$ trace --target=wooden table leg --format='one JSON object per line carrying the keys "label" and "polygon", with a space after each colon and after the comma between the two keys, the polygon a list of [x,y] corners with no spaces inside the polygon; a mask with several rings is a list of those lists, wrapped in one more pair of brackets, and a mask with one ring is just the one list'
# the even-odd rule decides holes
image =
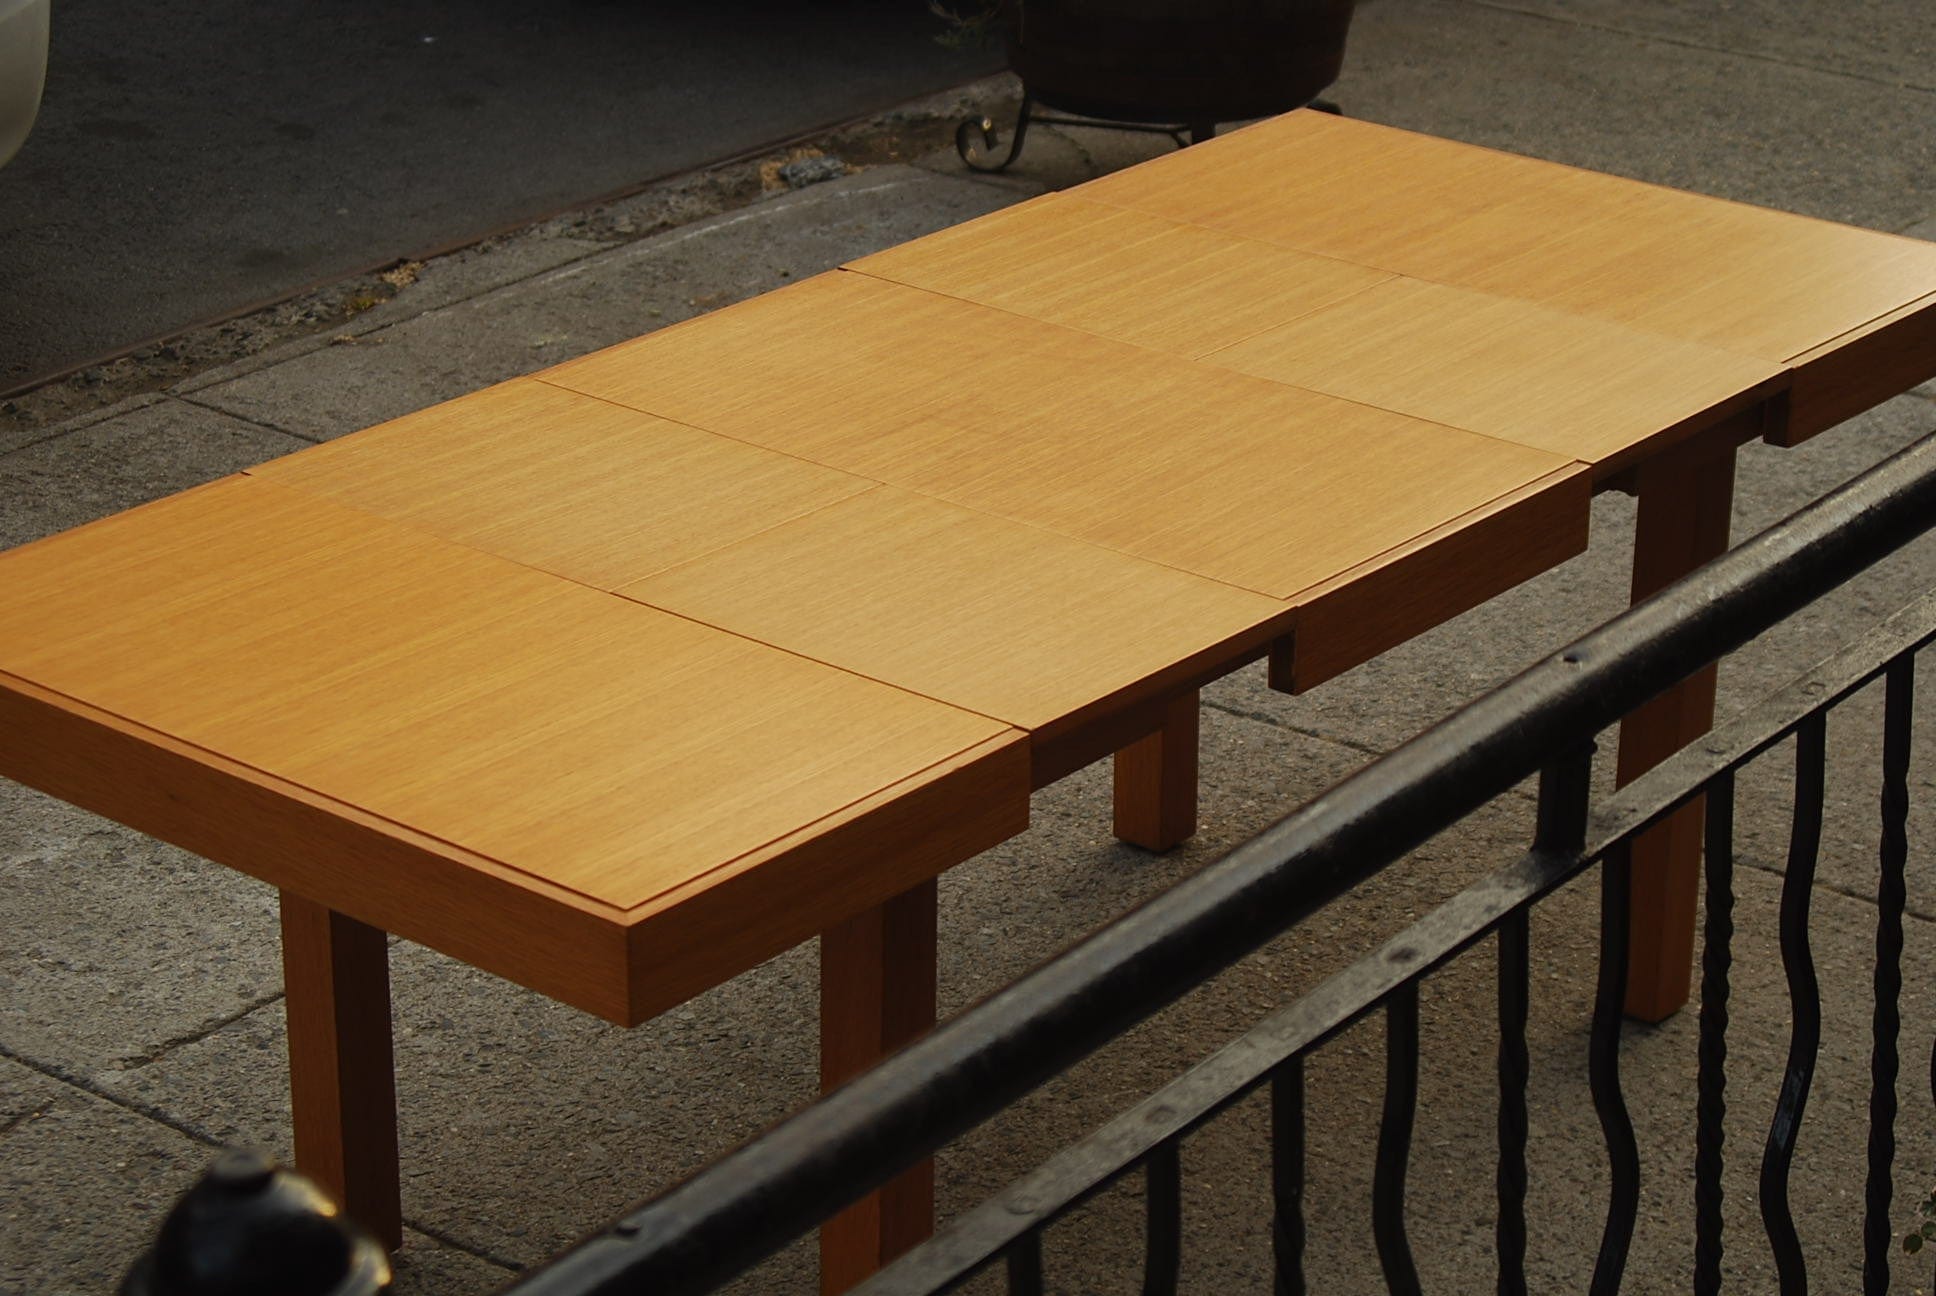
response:
{"label": "wooden table leg", "polygon": [[1193,689],[1167,705],[1161,729],[1118,751],[1114,757],[1114,835],[1121,841],[1154,851],[1166,851],[1186,841],[1197,829],[1199,721],[1199,694]]}
{"label": "wooden table leg", "polygon": [[[823,1092],[834,1088],[929,1030],[935,1022],[936,972],[936,882],[930,879],[866,912],[827,929],[821,936],[821,1068]],[[934,1194],[932,1161],[925,1161],[824,1224],[821,1230],[821,1291],[826,1296],[843,1292],[932,1234]]]}
{"label": "wooden table leg", "polygon": [[281,894],[282,937],[296,1165],[392,1251],[402,1246],[402,1231],[387,939],[385,933],[284,890]]}
{"label": "wooden table leg", "polygon": [[[1686,1003],[1690,987],[1705,805],[1697,799],[1634,841],[1626,1014],[1645,1021],[1662,1021]],[[1727,550],[1736,458],[1731,448],[1690,465],[1669,463],[1640,469],[1636,485],[1638,501],[1632,595],[1636,603]],[[1623,786],[1710,730],[1713,719],[1717,672],[1710,667],[1629,715],[1621,725],[1616,781]]]}

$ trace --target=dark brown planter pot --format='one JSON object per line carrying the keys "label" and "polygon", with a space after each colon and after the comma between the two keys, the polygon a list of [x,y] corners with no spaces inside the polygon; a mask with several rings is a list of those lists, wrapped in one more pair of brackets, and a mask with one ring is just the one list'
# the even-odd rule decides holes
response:
{"label": "dark brown planter pot", "polygon": [[1005,15],[1009,62],[1034,100],[1066,112],[1130,122],[1211,123],[1272,115],[1305,105],[1335,80],[1341,69],[1353,0],[1010,0]]}

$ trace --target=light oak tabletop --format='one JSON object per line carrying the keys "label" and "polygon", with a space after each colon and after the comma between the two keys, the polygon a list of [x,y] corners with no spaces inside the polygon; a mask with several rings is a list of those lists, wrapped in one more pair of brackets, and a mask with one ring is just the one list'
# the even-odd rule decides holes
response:
{"label": "light oak tabletop", "polygon": [[0,729],[0,771],[619,1021],[637,1021],[1022,830],[1030,787],[1112,749],[1115,723],[1267,653],[1275,684],[1309,688],[1583,550],[1595,482],[1731,419],[1796,440],[1924,366],[1936,340],[1936,248],[1326,116],[1299,112],[869,258],[774,293],[262,466],[247,473],[0,556]]}
{"label": "light oak tabletop", "polygon": [[1573,458],[852,272],[836,271],[705,318],[700,328],[682,324],[548,371],[540,380],[876,480],[1283,600],[1569,466]]}
{"label": "light oak tabletop", "polygon": [[1936,354],[1936,244],[1671,189],[1320,113],[1296,112],[1235,131],[1149,166],[1108,175],[1069,192],[1084,199],[1405,276],[1507,297],[1763,361],[1787,372],[1790,406],[1776,438],[1792,444],[1913,385]]}
{"label": "light oak tabletop", "polygon": [[[777,844],[849,828],[883,804],[939,790],[977,805],[949,811],[985,821],[965,840],[989,845],[1025,825],[1028,783],[1019,735],[1009,725],[308,494],[241,475],[0,555],[0,670],[46,699],[80,702],[99,724],[215,759],[249,785],[400,832],[417,853],[511,882],[537,942],[544,911],[561,908],[620,932],[650,922],[694,885],[712,885],[771,856]],[[429,860],[402,880],[420,914],[384,913],[393,930],[447,944],[480,906],[462,887],[446,888]],[[615,956],[599,985],[548,972],[546,988],[577,1003],[625,1003],[627,976]],[[363,871],[354,858],[335,860],[320,897],[350,913],[368,912]],[[844,889],[892,894],[867,878],[868,869],[905,872],[896,862],[862,858],[819,879],[837,917]],[[297,873],[268,841],[251,860],[232,860],[287,886]],[[814,933],[811,914],[790,921],[796,941]],[[124,779],[148,776],[139,766],[111,771]],[[519,956],[488,951],[487,967]],[[220,800],[187,809],[220,814]]]}

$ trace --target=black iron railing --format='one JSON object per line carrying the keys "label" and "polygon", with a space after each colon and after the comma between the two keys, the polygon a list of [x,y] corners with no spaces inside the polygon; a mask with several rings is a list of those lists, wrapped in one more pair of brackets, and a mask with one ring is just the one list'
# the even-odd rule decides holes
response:
{"label": "black iron railing", "polygon": [[1596,863],[1601,864],[1602,959],[1589,1052],[1589,1077],[1611,1164],[1610,1204],[1591,1291],[1617,1290],[1635,1223],[1640,1163],[1618,1076],[1621,994],[1625,978],[1628,849],[1634,837],[1698,794],[1707,796],[1707,911],[1701,1011],[1695,1196],[1697,1202],[1695,1292],[1719,1291],[1727,1012],[1732,933],[1734,771],[1792,735],[1798,737],[1796,819],[1782,901],[1782,945],[1794,1022],[1789,1058],[1763,1164],[1760,1198],[1785,1290],[1801,1290],[1801,1255],[1788,1205],[1786,1175],[1814,1067],[1821,1012],[1807,948],[1807,910],[1820,827],[1826,713],[1878,676],[1886,677],[1883,812],[1870,1158],[1864,1227],[1867,1291],[1886,1289],[1894,1124],[1913,656],[1936,635],[1936,596],[1929,595],[1777,695],[1587,813],[1585,762],[1579,755],[1556,764],[1542,777],[1538,841],[1522,860],[1468,888],[1355,964],[948,1228],[941,1237],[856,1290],[869,1296],[943,1290],[982,1265],[1006,1258],[1014,1291],[1039,1291],[1040,1230],[1119,1176],[1143,1165],[1149,1175],[1149,1290],[1174,1290],[1177,1226],[1174,1179],[1178,1142],[1225,1108],[1266,1083],[1271,1089],[1275,1251],[1280,1292],[1302,1292],[1303,1062],[1308,1054],[1351,1024],[1383,1009],[1387,1022],[1387,1091],[1375,1163],[1373,1223],[1377,1253],[1391,1291],[1418,1291],[1404,1220],[1403,1197],[1418,1064],[1418,987],[1426,977],[1489,935],[1497,938],[1500,1108],[1496,1243],[1503,1292],[1524,1292],[1530,915],[1532,905]]}
{"label": "black iron railing", "polygon": [[1543,898],[1597,865],[1601,903],[1598,983],[1587,1052],[1589,1085],[1608,1159],[1608,1203],[1589,1290],[1618,1291],[1636,1228],[1642,1158],[1620,1083],[1621,1010],[1628,949],[1630,847],[1636,836],[1694,798],[1704,797],[1706,894],[1694,1156],[1695,1292],[1720,1290],[1727,1048],[1734,899],[1735,771],[1792,735],[1796,751],[1794,812],[1778,919],[1791,1022],[1788,1057],[1761,1161],[1759,1205],[1783,1293],[1805,1291],[1806,1275],[1787,1184],[1816,1066],[1822,1009],[1809,942],[1809,911],[1820,841],[1828,712],[1876,678],[1885,680],[1882,812],[1864,1237],[1864,1291],[1888,1289],[1914,654],[1936,636],[1936,593],[1916,602],[1805,676],[1592,808],[1592,738],[1638,706],[1846,581],[1936,524],[1936,436],[1931,436],[1568,647],[1346,780],[1210,866],[519,1281],[514,1296],[702,1293],[734,1277],[1533,774],[1540,779],[1532,849],[1436,908],[1384,944],[889,1266],[859,1289],[870,1296],[945,1291],[990,1266],[1004,1267],[1010,1292],[1043,1290],[1043,1230],[1123,1176],[1143,1176],[1145,1292],[1175,1292],[1182,1258],[1181,1149],[1188,1136],[1251,1092],[1268,1087],[1275,1290],[1305,1291],[1306,1057],[1356,1021],[1384,1016],[1386,1088],[1372,1183],[1372,1239],[1390,1291],[1420,1291],[1404,1202],[1418,1099],[1421,983],[1474,946],[1490,940],[1497,949],[1498,1086],[1495,1245],[1500,1293],[1526,1292],[1530,913]]}
{"label": "black iron railing", "polygon": [[1781,942],[1794,1016],[1789,1059],[1762,1164],[1761,1207],[1785,1291],[1803,1290],[1802,1259],[1787,1198],[1788,1170],[1812,1080],[1820,1011],[1806,929],[1820,819],[1826,711],[1876,676],[1887,676],[1886,821],[1875,988],[1873,1124],[1867,1202],[1868,1291],[1886,1287],[1910,694],[1914,653],[1936,635],[1936,600],[1922,600],[1799,682],[1589,810],[1590,738],[1648,699],[1744,643],[1936,524],[1936,437],[1919,443],[1557,654],[1360,772],[1198,874],[939,1028],[927,1038],[620,1220],[513,1287],[518,1296],[701,1292],[735,1275],[1299,921],[1532,773],[1541,775],[1536,842],[1524,858],[1456,896],[1385,945],[885,1270],[861,1289],[873,1295],[944,1290],[989,1264],[1005,1264],[1012,1292],[1042,1290],[1042,1228],[1121,1176],[1140,1169],[1146,1179],[1146,1292],[1174,1291],[1180,1254],[1179,1141],[1254,1088],[1271,1086],[1277,1290],[1302,1292],[1303,1057],[1352,1022],[1382,1011],[1387,1023],[1387,1087],[1372,1196],[1376,1249],[1391,1291],[1419,1290],[1403,1209],[1409,1143],[1416,1110],[1419,982],[1471,946],[1495,935],[1499,951],[1500,1098],[1496,1244],[1502,1292],[1526,1291],[1528,911],[1581,871],[1601,865],[1601,963],[1587,1065],[1611,1168],[1609,1204],[1590,1290],[1618,1289],[1638,1209],[1640,1155],[1619,1082],[1621,999],[1627,968],[1629,847],[1635,835],[1694,797],[1706,794],[1708,915],[1704,953],[1696,1168],[1697,1292],[1717,1290],[1732,879],[1733,771],[1791,733],[1798,737],[1797,809],[1782,902]]}

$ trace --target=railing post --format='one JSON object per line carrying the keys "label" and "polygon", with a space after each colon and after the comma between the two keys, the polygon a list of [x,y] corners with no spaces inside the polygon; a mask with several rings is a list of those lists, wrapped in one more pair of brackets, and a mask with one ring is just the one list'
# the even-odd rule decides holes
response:
{"label": "railing post", "polygon": [[1820,1047],[1822,1005],[1809,934],[1810,909],[1819,857],[1825,797],[1826,715],[1816,711],[1797,728],[1795,792],[1790,842],[1779,909],[1779,943],[1789,993],[1790,1047],[1776,1109],[1765,1146],[1759,1182],[1759,1204],[1784,1296],[1804,1296],[1808,1288],[1805,1260],[1789,1197],[1789,1176]]}
{"label": "railing post", "polygon": [[1416,1118],[1420,1032],[1419,982],[1410,979],[1386,999],[1386,1093],[1377,1142],[1372,1191],[1372,1226],[1377,1253],[1388,1291],[1395,1296],[1419,1296],[1422,1290],[1405,1222],[1404,1203],[1410,1149]]}
{"label": "railing post", "polygon": [[1727,1043],[1735,895],[1733,883],[1735,775],[1731,768],[1718,774],[1708,783],[1705,832],[1706,924],[1702,949],[1703,975],[1699,1026],[1696,1119],[1694,1296],[1718,1296],[1722,1288],[1724,1172]]}
{"label": "railing post", "polygon": [[1623,1003],[1627,982],[1631,912],[1632,842],[1622,840],[1601,862],[1600,968],[1589,1045],[1589,1085],[1609,1159],[1609,1204],[1601,1242],[1589,1288],[1590,1296],[1614,1296],[1619,1290],[1637,1219],[1640,1171],[1637,1139],[1619,1080],[1619,1052]]}
{"label": "railing post", "polygon": [[1890,1214],[1894,1190],[1892,1167],[1896,1152],[1897,1082],[1899,1070],[1901,963],[1904,942],[1903,917],[1906,906],[1907,823],[1909,807],[1908,777],[1914,716],[1914,656],[1906,654],[1894,660],[1886,671],[1876,948],[1873,993],[1869,1166],[1865,1195],[1864,1293],[1885,1293],[1889,1287],[1889,1256],[1893,1248]]}
{"label": "railing post", "polygon": [[1273,1209],[1274,1296],[1307,1296],[1303,1264],[1307,1233],[1303,1206],[1306,1174],[1305,1083],[1304,1059],[1301,1054],[1291,1057],[1272,1074],[1270,1085],[1272,1144],[1271,1172]]}
{"label": "railing post", "polygon": [[1157,1147],[1145,1161],[1146,1235],[1143,1296],[1176,1296],[1180,1279],[1182,1250],[1182,1173],[1178,1140],[1171,1140]]}
{"label": "railing post", "polygon": [[[583,1296],[590,1291],[697,1289],[740,1273],[811,1225],[839,1190],[843,1162],[877,1183],[896,1172],[895,1149],[920,1157],[1013,1101],[1520,780],[1534,761],[1565,752],[1542,777],[1536,850],[1479,882],[1024,1180],[952,1224],[945,1240],[902,1259],[880,1290],[938,1290],[999,1259],[1022,1294],[1041,1288],[1041,1229],[1101,1187],[1268,1079],[1273,1084],[1280,1291],[1301,1287],[1303,1107],[1298,1059],[1379,1004],[1388,1006],[1388,1107],[1381,1131],[1382,1190],[1374,1188],[1374,1233],[1394,1287],[1411,1290],[1403,1211],[1405,1157],[1417,1056],[1416,989],[1419,979],[1602,859],[1599,977],[1588,1076],[1611,1168],[1608,1214],[1589,1290],[1607,1296],[1618,1291],[1635,1232],[1641,1163],[1618,1072],[1631,923],[1632,835],[1701,790],[1670,769],[1628,788],[1593,825],[1594,855],[1586,855],[1591,752],[1564,745],[1612,723],[1671,670],[1734,647],[1928,528],[1936,513],[1936,437],[1929,438],[1727,556],[1706,576],[1595,632],[1343,782],[1204,870],[938,1028],[898,1055],[642,1207],[517,1285],[527,1296]],[[1849,689],[1906,645],[1936,643],[1936,592],[1775,699],[1755,706],[1686,762],[1706,775],[1718,806],[1727,770],[1797,726],[1789,694]],[[1522,950],[1502,958],[1502,1024],[1517,1031],[1523,1014]],[[1800,910],[1813,860],[1792,858],[1784,910]],[[1502,1160],[1522,1154],[1523,1123],[1502,1109]],[[1510,1044],[1501,1044],[1507,1105],[1524,1098]],[[1715,821],[1709,864],[1728,868],[1726,812]],[[1514,1198],[1520,1164],[1502,1170],[1502,1202]],[[1800,1118],[1801,1085],[1779,1118],[1790,1127]],[[1169,1216],[1167,1164],[1157,1167],[1163,1217]]]}
{"label": "railing post", "polygon": [[1580,852],[1584,846],[1587,829],[1593,758],[1597,749],[1593,742],[1588,741],[1541,770],[1533,848],[1547,855],[1563,855]]}
{"label": "railing post", "polygon": [[1499,1086],[1497,1194],[1498,1212],[1495,1233],[1499,1296],[1526,1296],[1525,1260],[1527,1247],[1525,1205],[1528,1189],[1526,1154],[1529,1126],[1527,1094],[1531,1064],[1526,1041],[1530,991],[1530,913],[1525,907],[1512,912],[1500,926],[1498,936],[1498,1009],[1500,1036],[1497,1065]]}
{"label": "railing post", "polygon": [[[1525,1207],[1528,1185],[1526,1154],[1528,1131],[1527,1088],[1531,1069],[1526,1041],[1530,992],[1530,923],[1527,909],[1514,910],[1500,925],[1498,939],[1499,1090],[1497,1192],[1499,1209],[1495,1231],[1495,1247],[1499,1270],[1497,1288],[1501,1296],[1523,1296],[1526,1292],[1525,1261],[1527,1242]],[[1549,856],[1575,855],[1584,848],[1594,747],[1590,742],[1541,771],[1534,849]]]}

